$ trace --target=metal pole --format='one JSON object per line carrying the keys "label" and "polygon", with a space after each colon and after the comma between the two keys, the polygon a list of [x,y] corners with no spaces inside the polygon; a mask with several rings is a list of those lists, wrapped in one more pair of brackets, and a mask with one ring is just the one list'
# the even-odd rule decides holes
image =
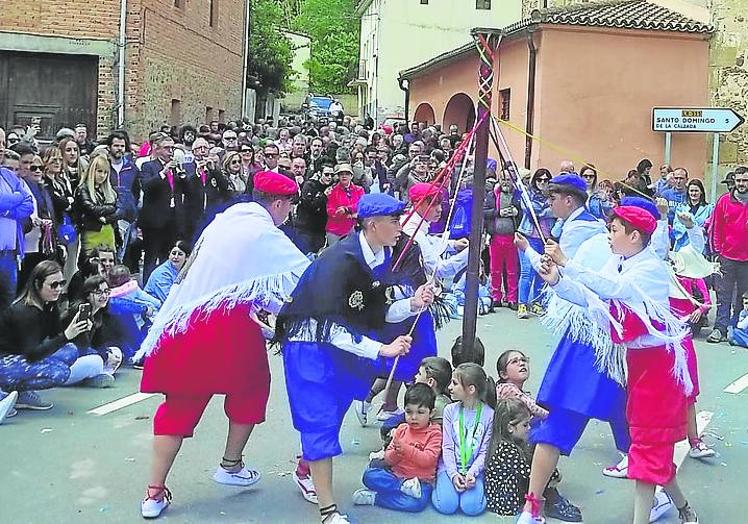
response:
{"label": "metal pole", "polygon": [[670,166],[671,162],[672,138],[672,132],[665,132],[665,150],[664,163]]}
{"label": "metal pole", "polygon": [[475,140],[475,153],[472,192],[471,227],[469,242],[468,266],[466,275],[465,302],[463,320],[462,341],[463,347],[467,352],[472,352],[475,340],[478,306],[479,280],[483,225],[483,205],[485,197],[485,177],[489,140],[489,132],[494,72],[494,58],[501,36],[493,31],[476,29],[473,34],[480,58],[478,103],[477,108],[477,117],[480,124],[476,131]]}
{"label": "metal pole", "polygon": [[716,202],[717,196],[717,192],[719,173],[719,133],[714,133],[713,136],[712,168],[711,183],[711,196],[712,202]]}

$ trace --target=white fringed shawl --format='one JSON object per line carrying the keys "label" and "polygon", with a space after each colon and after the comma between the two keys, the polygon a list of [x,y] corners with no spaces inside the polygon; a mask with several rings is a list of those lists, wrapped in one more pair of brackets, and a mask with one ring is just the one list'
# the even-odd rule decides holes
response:
{"label": "white fringed shawl", "polygon": [[284,233],[277,228],[267,210],[255,203],[237,203],[215,217],[199,238],[194,250],[177,279],[135,358],[152,354],[161,335],[187,331],[190,319],[197,310],[203,317],[222,307],[231,308],[238,304],[252,304],[253,310],[262,309],[277,314],[286,298],[290,295],[309,262]]}

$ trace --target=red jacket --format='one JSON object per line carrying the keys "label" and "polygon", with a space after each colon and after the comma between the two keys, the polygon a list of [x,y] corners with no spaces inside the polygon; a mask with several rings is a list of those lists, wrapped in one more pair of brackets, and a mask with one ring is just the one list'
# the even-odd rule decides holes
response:
{"label": "red jacket", "polygon": [[[327,212],[328,218],[326,226],[326,232],[341,236],[348,235],[352,230],[356,222],[353,216],[356,212],[358,203],[360,199],[364,194],[364,188],[351,183],[346,190],[339,182],[333,188],[327,199]],[[341,214],[336,214],[337,208],[344,207],[347,213]]]}
{"label": "red jacket", "polygon": [[[416,477],[423,481],[432,482],[435,478],[437,466],[442,449],[442,429],[439,424],[431,423],[425,428],[419,429],[412,428],[409,424],[405,423],[398,426],[395,430],[392,441],[385,452],[385,462],[392,467],[392,471],[398,478],[407,479]],[[399,451],[392,445],[398,442]]]}
{"label": "red jacket", "polygon": [[742,203],[734,198],[731,192],[722,196],[718,201],[712,214],[711,238],[713,251],[727,259],[741,262],[748,261],[748,203]]}

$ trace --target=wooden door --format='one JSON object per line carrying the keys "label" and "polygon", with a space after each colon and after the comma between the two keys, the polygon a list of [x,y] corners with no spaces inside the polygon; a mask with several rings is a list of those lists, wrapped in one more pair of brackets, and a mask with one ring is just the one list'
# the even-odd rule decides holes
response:
{"label": "wooden door", "polygon": [[13,51],[0,51],[0,122],[6,129],[15,124],[28,126],[33,118],[40,118],[41,131],[38,138],[44,141],[52,139],[61,127],[73,127],[80,122],[87,123],[91,137],[95,135],[97,117],[98,79],[98,57],[92,56],[17,52]]}

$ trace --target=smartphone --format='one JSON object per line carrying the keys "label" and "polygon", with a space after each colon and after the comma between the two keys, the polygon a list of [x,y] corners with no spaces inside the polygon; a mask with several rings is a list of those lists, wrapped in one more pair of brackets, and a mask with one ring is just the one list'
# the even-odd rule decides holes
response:
{"label": "smartphone", "polygon": [[86,321],[90,320],[92,312],[92,305],[88,303],[84,303],[79,305],[78,311],[79,321]]}

